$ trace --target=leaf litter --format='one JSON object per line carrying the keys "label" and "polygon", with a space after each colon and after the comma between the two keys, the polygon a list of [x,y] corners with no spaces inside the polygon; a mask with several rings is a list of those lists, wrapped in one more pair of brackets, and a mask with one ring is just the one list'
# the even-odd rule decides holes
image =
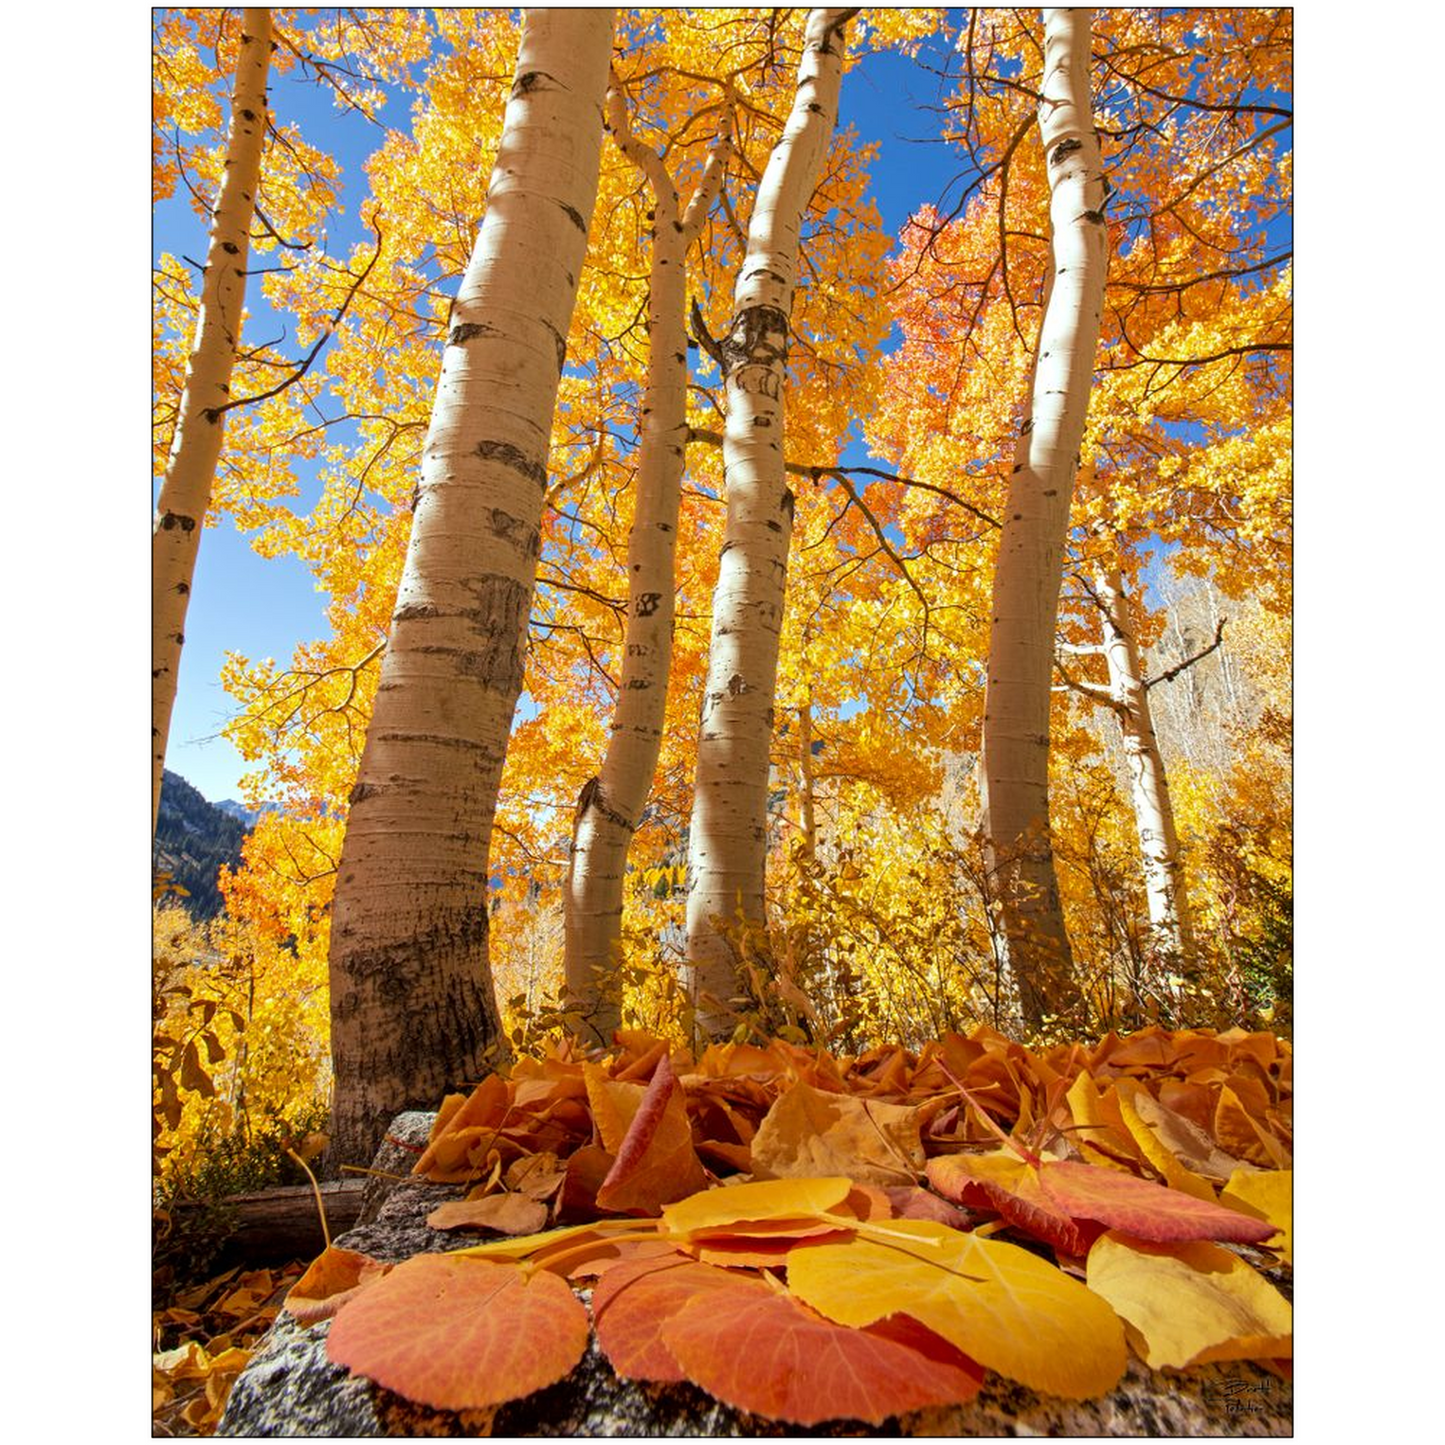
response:
{"label": "leaf litter", "polygon": [[[326,1351],[335,1363],[433,1408],[470,1409],[520,1398],[570,1374],[592,1334],[620,1377],[692,1382],[728,1405],[798,1426],[846,1417],[875,1424],[913,1408],[967,1402],[990,1370],[1041,1392],[1078,1400],[1105,1394],[1122,1378],[1130,1351],[1155,1368],[1250,1358],[1280,1369],[1291,1351],[1290,1304],[1268,1279],[1289,1277],[1290,1048],[1270,1034],[1146,1031],[1033,1051],[983,1027],[911,1050],[884,1046],[852,1059],[786,1042],[711,1045],[698,1058],[638,1031],[620,1031],[612,1053],[586,1055],[563,1043],[444,1102],[415,1174],[471,1187],[469,1199],[433,1212],[434,1225],[485,1230],[501,1238],[409,1260],[388,1271],[323,1255],[290,1297],[298,1319],[335,1313]],[[594,1278],[590,1315],[571,1283]]]}

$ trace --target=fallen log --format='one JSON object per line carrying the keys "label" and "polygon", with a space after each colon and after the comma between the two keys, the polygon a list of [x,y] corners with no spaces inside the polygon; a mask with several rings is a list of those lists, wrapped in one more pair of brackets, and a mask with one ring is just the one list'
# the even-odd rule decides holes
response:
{"label": "fallen log", "polygon": [[[224,1221],[224,1240],[221,1249],[225,1262],[258,1265],[295,1259],[308,1259],[322,1251],[325,1241],[315,1193],[310,1185],[278,1187],[201,1203],[173,1205],[170,1210],[172,1230],[178,1234],[203,1221]],[[319,1185],[328,1226],[332,1237],[355,1227],[362,1209],[364,1180],[341,1180]]]}

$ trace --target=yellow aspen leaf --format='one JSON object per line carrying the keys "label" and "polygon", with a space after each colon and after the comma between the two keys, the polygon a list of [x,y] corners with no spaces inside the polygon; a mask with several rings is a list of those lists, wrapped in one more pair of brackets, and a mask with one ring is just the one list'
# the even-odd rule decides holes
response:
{"label": "yellow aspen leaf", "polygon": [[1188,1169],[1207,1179],[1226,1180],[1241,1162],[1218,1147],[1210,1137],[1192,1118],[1139,1089],[1132,1097],[1131,1104],[1136,1114],[1168,1151]]}
{"label": "yellow aspen leaf", "polygon": [[1273,1224],[1279,1233],[1266,1243],[1267,1247],[1278,1253],[1285,1263],[1292,1264],[1292,1170],[1272,1170],[1262,1171],[1239,1169],[1232,1174],[1220,1196],[1221,1200],[1240,1210]]}
{"label": "yellow aspen leaf", "polygon": [[1162,1175],[1169,1186],[1212,1204],[1217,1196],[1209,1182],[1188,1168],[1154,1133],[1135,1107],[1134,1094],[1145,1092],[1132,1080],[1119,1079],[1115,1089],[1120,1114],[1134,1141],[1148,1162]]}
{"label": "yellow aspen leaf", "polygon": [[604,1148],[612,1154],[617,1154],[641,1103],[645,1089],[641,1084],[611,1079],[602,1067],[589,1062],[583,1064],[583,1075],[592,1116]]}
{"label": "yellow aspen leaf", "polygon": [[662,1209],[662,1233],[674,1238],[686,1238],[695,1233],[748,1221],[813,1221],[842,1202],[849,1195],[853,1182],[845,1177],[761,1181],[705,1191]]}
{"label": "yellow aspen leaf", "polygon": [[753,1170],[756,1178],[803,1178],[845,1173],[856,1182],[886,1185],[914,1184],[924,1171],[925,1158],[920,1138],[920,1110],[847,1094],[826,1093],[800,1080],[776,1099],[752,1141]]}
{"label": "yellow aspen leaf", "polygon": [[979,1239],[930,1221],[896,1220],[888,1223],[889,1239],[859,1237],[847,1244],[801,1245],[788,1256],[789,1290],[816,1310],[839,1323],[861,1328],[899,1312],[910,1316],[983,1365],[1041,1392],[1079,1400],[1108,1392],[1124,1373],[1126,1354],[1122,1325],[1103,1299],[1034,1254],[1006,1243]]}
{"label": "yellow aspen leaf", "polygon": [[1089,1162],[1116,1168],[1125,1168],[1119,1156],[1130,1159],[1136,1152],[1131,1143],[1106,1121],[1101,1094],[1089,1074],[1081,1072],[1070,1087],[1067,1097],[1076,1127],[1070,1133],[1071,1140]]}
{"label": "yellow aspen leaf", "polygon": [[1209,1358],[1283,1358],[1291,1353],[1292,1310],[1287,1300],[1241,1258],[1217,1245],[1201,1241],[1161,1245],[1132,1239],[1111,1231],[1095,1242],[1088,1259],[1087,1282],[1131,1326],[1131,1338],[1145,1362],[1153,1368],[1183,1368],[1208,1353]]}
{"label": "yellow aspen leaf", "polygon": [[694,1149],[685,1097],[672,1072],[669,1058],[663,1053],[617,1152],[617,1159],[597,1191],[597,1203],[602,1209],[651,1215],[664,1205],[707,1188],[707,1177]]}

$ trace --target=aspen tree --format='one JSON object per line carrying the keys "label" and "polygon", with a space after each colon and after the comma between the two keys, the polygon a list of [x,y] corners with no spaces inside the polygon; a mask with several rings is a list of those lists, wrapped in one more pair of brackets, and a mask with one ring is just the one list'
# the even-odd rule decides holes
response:
{"label": "aspen tree", "polygon": [[330,956],[334,1096],[332,1161],[365,1161],[393,1112],[408,1105],[434,1107],[448,1087],[479,1078],[501,1034],[486,950],[489,846],[510,726],[521,688],[554,408],[598,184],[602,121],[613,25],[612,10],[526,10],[516,70],[481,229],[452,311],[422,463],[407,554],[356,787],[352,791],[333,908]]}
{"label": "aspen tree", "polygon": [[[1091,530],[1106,550],[1095,562],[1092,594],[1101,616],[1102,644],[1062,648],[1071,654],[1103,656],[1108,666],[1107,687],[1070,676],[1062,663],[1057,664],[1069,690],[1111,710],[1119,722],[1139,842],[1154,956],[1167,974],[1191,967],[1194,949],[1183,867],[1164,763],[1152,721],[1148,692],[1155,681],[1171,679],[1215,648],[1206,648],[1156,680],[1145,677],[1116,535],[1107,523],[1099,520]],[[1176,990],[1165,984],[1158,991],[1174,998]],[[1160,987],[1161,978],[1148,981]]]}
{"label": "aspen tree", "polygon": [[1063,550],[1090,391],[1107,265],[1104,180],[1099,144],[1091,118],[1088,73],[1092,11],[1086,9],[1044,10],[1044,68],[1038,120],[1050,191],[1051,267],[1030,398],[1011,478],[994,581],[985,705],[981,774],[986,837],[999,891],[1008,960],[1026,1023],[1035,1028],[1064,1009],[1073,997],[1072,962],[1054,869],[1048,806],[1049,711]]}
{"label": "aspen tree", "polygon": [[1154,950],[1169,971],[1188,967],[1194,950],[1182,862],[1164,765],[1154,731],[1149,704],[1149,681],[1144,677],[1128,598],[1117,555],[1098,566],[1095,582],[1103,618],[1103,650],[1108,667],[1110,704],[1120,723],[1139,840]]}
{"label": "aspen tree", "polygon": [[687,915],[687,982],[702,1030],[721,1033],[728,1025],[736,975],[731,947],[719,928],[740,919],[754,928],[764,925],[764,875],[767,841],[767,803],[774,695],[794,501],[785,481],[783,392],[803,214],[816,185],[837,114],[847,22],[856,9],[813,9],[809,15],[793,108],[760,182],[735,288],[732,320],[717,349],[725,396],[724,464],[727,510],[700,726],[689,848]]}
{"label": "aspen tree", "polygon": [[226,404],[240,340],[252,222],[267,125],[267,83],[272,45],[270,12],[262,7],[244,9],[222,185],[214,208],[194,338],[168,461],[155,512],[152,555],[152,668],[153,832],[156,821],[190,593],[202,527],[208,510],[223,441]]}
{"label": "aspen tree", "polygon": [[602,768],[583,788],[578,803],[565,898],[566,974],[569,997],[601,1040],[607,1042],[620,1019],[615,973],[627,853],[650,790],[661,746],[672,653],[676,585],[674,569],[680,494],[688,436],[687,414],[686,255],[720,189],[729,140],[730,110],[724,107],[722,127],[686,211],[662,157],[632,136],[624,95],[614,87],[608,95],[609,124],[617,145],[645,177],[652,197],[651,256],[647,313],[649,357],[641,411],[636,477],[636,508],[629,538],[627,623],[616,705]]}

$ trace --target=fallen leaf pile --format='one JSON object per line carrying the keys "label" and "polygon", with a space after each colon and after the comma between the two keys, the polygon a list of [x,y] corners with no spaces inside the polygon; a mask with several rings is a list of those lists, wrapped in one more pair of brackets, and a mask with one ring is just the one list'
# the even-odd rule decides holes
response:
{"label": "fallen leaf pile", "polygon": [[[1124,1374],[1130,1349],[1154,1368],[1245,1358],[1288,1373],[1292,1308],[1264,1271],[1283,1281],[1290,1272],[1291,1053],[1270,1034],[1148,1031],[1034,1052],[986,1029],[934,1041],[917,1054],[892,1046],[844,1060],[787,1043],[711,1045],[699,1059],[645,1035],[620,1031],[617,1050],[599,1060],[559,1048],[446,1100],[414,1172],[430,1180],[471,1185],[466,1200],[440,1205],[427,1220],[435,1229],[480,1230],[503,1237],[390,1265],[331,1247],[293,1288],[287,1306],[303,1324],[329,1317],[328,1357],[408,1399],[442,1410],[480,1409],[522,1397],[568,1375],[592,1336],[622,1378],[693,1382],[725,1404],[798,1426],[844,1417],[876,1425],[909,1409],[969,1401],[990,1370],[1043,1393],[1080,1400],[1109,1392]],[[591,1284],[590,1311],[572,1285]]]}
{"label": "fallen leaf pile", "polygon": [[250,1359],[254,1347],[273,1322],[303,1268],[298,1264],[285,1269],[242,1271],[236,1268],[184,1291],[153,1317],[153,1434],[159,1437],[213,1434],[233,1382]]}

